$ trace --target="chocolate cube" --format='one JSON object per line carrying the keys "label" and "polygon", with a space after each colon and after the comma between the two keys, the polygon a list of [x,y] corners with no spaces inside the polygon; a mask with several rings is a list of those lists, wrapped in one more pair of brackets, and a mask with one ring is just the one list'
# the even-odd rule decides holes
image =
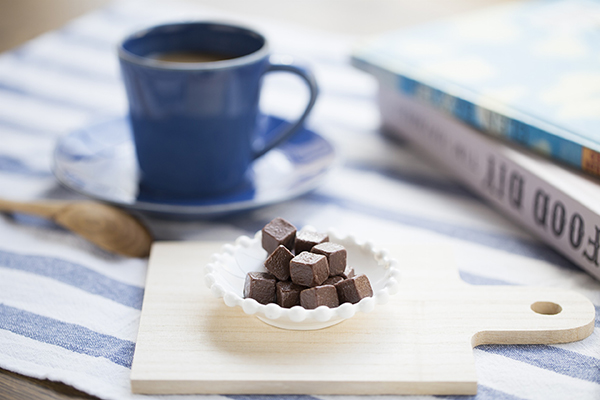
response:
{"label": "chocolate cube", "polygon": [[262,304],[274,303],[276,300],[276,278],[272,275],[268,273],[258,272],[249,272],[246,277],[244,287],[244,298],[252,298]]}
{"label": "chocolate cube", "polygon": [[339,274],[345,279],[348,279],[353,277],[356,276],[355,272],[353,268],[347,265],[343,273]]}
{"label": "chocolate cube", "polygon": [[284,281],[289,279],[289,265],[290,261],[295,257],[284,245],[279,245],[269,256],[266,260],[264,264],[265,268],[279,280]]}
{"label": "chocolate cube", "polygon": [[307,309],[314,309],[320,306],[326,306],[331,308],[339,306],[339,301],[336,289],[331,285],[325,285],[323,286],[318,286],[303,290],[300,294],[300,302],[301,306]]}
{"label": "chocolate cube", "polygon": [[329,277],[328,279],[324,281],[322,285],[334,285],[339,282],[345,279],[343,277],[338,275],[338,276]]}
{"label": "chocolate cube", "polygon": [[279,245],[283,245],[291,251],[294,249],[296,234],[296,228],[290,223],[284,219],[278,217],[269,222],[262,230],[262,246],[270,255]]}
{"label": "chocolate cube", "polygon": [[315,245],[311,250],[311,252],[324,255],[327,257],[329,268],[329,272],[330,276],[341,275],[344,271],[346,267],[347,253],[345,248],[341,245],[335,243],[329,242],[326,242]]}
{"label": "chocolate cube", "polygon": [[304,251],[310,252],[313,247],[318,244],[329,241],[329,236],[323,233],[309,231],[300,231],[296,233],[295,246],[295,254],[297,255]]}
{"label": "chocolate cube", "polygon": [[290,308],[297,305],[300,305],[300,294],[302,290],[306,289],[304,286],[297,285],[290,281],[285,281],[281,282],[277,282],[276,289],[277,304],[285,308]]}
{"label": "chocolate cube", "polygon": [[290,275],[292,282],[302,286],[311,287],[321,285],[329,276],[329,269],[326,257],[322,255],[308,252],[303,252],[291,259],[290,266]]}
{"label": "chocolate cube", "polygon": [[373,291],[369,281],[366,275],[360,275],[341,281],[334,285],[337,291],[340,303],[350,302],[351,303],[358,303],[362,299],[366,297],[373,297]]}

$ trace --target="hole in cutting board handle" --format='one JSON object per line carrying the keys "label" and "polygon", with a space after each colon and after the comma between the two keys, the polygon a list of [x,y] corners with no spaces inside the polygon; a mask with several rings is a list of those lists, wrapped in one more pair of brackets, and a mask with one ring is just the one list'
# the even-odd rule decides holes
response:
{"label": "hole in cutting board handle", "polygon": [[531,305],[531,309],[535,312],[539,314],[548,315],[556,315],[562,311],[562,307],[558,304],[551,302],[543,301],[539,301],[541,302],[536,302]]}

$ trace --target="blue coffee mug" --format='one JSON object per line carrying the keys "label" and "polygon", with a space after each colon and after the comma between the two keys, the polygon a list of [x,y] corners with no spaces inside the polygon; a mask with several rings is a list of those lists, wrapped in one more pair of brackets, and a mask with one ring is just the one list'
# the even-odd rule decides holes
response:
{"label": "blue coffee mug", "polygon": [[[182,198],[210,196],[225,193],[245,183],[248,168],[253,161],[292,136],[301,126],[313,107],[318,93],[316,81],[310,71],[297,65],[276,63],[271,60],[267,40],[260,34],[244,27],[214,22],[190,22],[161,25],[135,33],[122,41],[118,51],[123,78],[129,102],[130,119],[140,172],[140,186],[146,192],[161,197]],[[311,90],[308,105],[297,121],[288,125],[275,135],[259,131],[257,122],[262,78],[271,71],[291,72],[301,77]],[[177,54],[219,55],[222,59],[204,62],[164,61],[160,55]]]}

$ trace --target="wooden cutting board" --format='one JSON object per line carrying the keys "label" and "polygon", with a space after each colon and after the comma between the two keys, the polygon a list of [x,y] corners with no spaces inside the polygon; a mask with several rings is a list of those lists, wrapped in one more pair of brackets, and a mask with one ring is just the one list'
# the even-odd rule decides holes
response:
{"label": "wooden cutting board", "polygon": [[594,326],[595,310],[590,301],[578,293],[549,288],[468,285],[460,279],[449,252],[439,248],[433,253],[429,247],[387,247],[400,264],[402,272],[401,291],[385,305],[379,305],[369,314],[360,313],[336,326],[316,331],[287,331],[267,325],[238,308],[228,308],[220,298],[214,298],[204,284],[204,268],[211,254],[220,250],[221,242],[158,242],[152,249],[138,337],[131,374],[131,384],[133,393],[163,394],[476,394],[477,382],[472,347],[481,344],[537,344],[564,343],[583,339],[591,334]]}

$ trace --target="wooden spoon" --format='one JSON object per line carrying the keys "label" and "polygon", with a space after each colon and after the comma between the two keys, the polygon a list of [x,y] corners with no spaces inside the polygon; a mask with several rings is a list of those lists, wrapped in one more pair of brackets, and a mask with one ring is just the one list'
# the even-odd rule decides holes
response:
{"label": "wooden spoon", "polygon": [[148,230],[134,217],[117,208],[102,204],[88,201],[78,202],[58,202],[53,201],[35,202],[19,202],[0,199],[0,211],[21,213],[35,215],[51,220],[69,230],[78,234],[107,251],[130,257],[148,257],[153,239]]}

